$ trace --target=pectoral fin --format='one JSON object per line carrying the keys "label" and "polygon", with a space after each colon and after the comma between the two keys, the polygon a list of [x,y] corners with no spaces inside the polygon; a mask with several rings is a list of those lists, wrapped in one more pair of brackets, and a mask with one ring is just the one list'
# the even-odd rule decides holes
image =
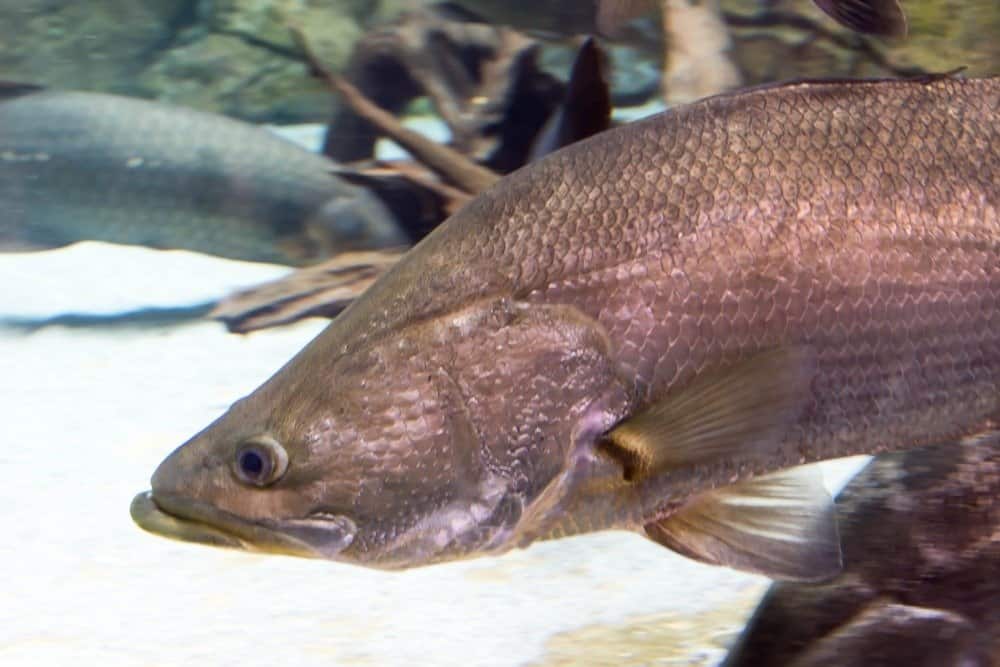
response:
{"label": "pectoral fin", "polygon": [[690,558],[715,565],[720,565],[784,580],[813,581],[826,579],[837,574],[841,567],[841,555],[834,503],[822,483],[821,472],[817,466],[811,465],[791,469],[704,494],[668,518],[645,525],[644,530],[651,539]]}
{"label": "pectoral fin", "polygon": [[763,352],[743,362],[697,378],[687,386],[624,421],[608,434],[603,445],[605,451],[621,461],[626,480],[640,480],[663,471],[693,465],[731,462],[735,460],[762,457],[761,450],[774,452],[781,443],[789,427],[797,421],[811,396],[810,384],[815,372],[815,354],[811,347],[795,346]]}

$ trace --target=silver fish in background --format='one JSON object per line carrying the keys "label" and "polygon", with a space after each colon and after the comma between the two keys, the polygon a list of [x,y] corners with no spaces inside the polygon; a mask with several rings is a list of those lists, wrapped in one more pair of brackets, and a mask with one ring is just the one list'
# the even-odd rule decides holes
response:
{"label": "silver fish in background", "polygon": [[377,197],[332,175],[336,164],[258,127],[217,115],[139,99],[97,93],[48,90],[29,85],[3,84],[0,93],[0,251],[54,248],[85,240],[195,251],[236,259],[302,265],[345,251],[404,245],[410,241]]}
{"label": "silver fish in background", "polygon": [[817,580],[839,572],[840,556],[833,504],[810,461],[951,442],[986,428],[1000,412],[1000,80],[939,77],[919,81],[805,82],[715,97],[609,131],[558,151],[500,180],[431,233],[268,381],[168,457],[152,476],[152,490],[135,496],[131,515],[145,529],[182,539],[394,569],[503,551],[543,539],[605,529],[633,530],[694,559],[788,579]]}
{"label": "silver fish in background", "polygon": [[723,666],[728,667],[813,667],[840,665],[895,667],[981,666],[1000,665],[1000,508],[1000,431],[954,445],[880,455],[846,487],[837,501],[844,552],[844,572],[832,581],[819,584],[774,583]]}

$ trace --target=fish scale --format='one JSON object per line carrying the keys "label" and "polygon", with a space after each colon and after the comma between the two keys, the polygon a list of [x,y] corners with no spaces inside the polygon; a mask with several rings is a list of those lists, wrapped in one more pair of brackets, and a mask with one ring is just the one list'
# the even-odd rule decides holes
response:
{"label": "fish scale", "polygon": [[[654,377],[644,395],[661,396],[720,358],[717,350],[734,357],[791,340],[814,343],[825,352],[816,383],[824,385],[829,374],[874,363],[883,375],[896,371],[913,380],[913,409],[904,416],[880,415],[871,405],[825,396],[812,408],[818,421],[802,433],[809,460],[872,450],[868,434],[893,424],[878,449],[933,441],[956,434],[938,427],[960,400],[938,410],[918,399],[945,388],[967,399],[984,395],[973,412],[984,419],[1000,402],[1000,316],[995,308],[966,308],[960,302],[963,294],[981,294],[993,304],[1000,289],[1000,228],[997,217],[1000,132],[996,120],[1000,91],[998,80],[964,81],[948,78],[933,82],[803,84],[719,97],[698,107],[635,124],[603,142],[600,137],[505,182],[450,221],[444,233],[428,240],[420,264],[400,266],[401,279],[384,281],[370,298],[389,315],[374,328],[390,327],[395,321],[445,309],[475,290],[481,294],[507,289],[532,301],[574,303],[606,327],[617,350],[656,349],[634,360],[636,378]],[[855,358],[854,339],[876,336],[887,346],[912,344],[914,356],[925,352],[926,326],[915,303],[924,298],[954,330],[977,329],[996,332],[988,341],[957,340],[951,354],[970,359],[962,365],[941,362],[938,380],[921,379],[900,360]],[[835,413],[855,422],[852,439],[830,443],[819,424]],[[674,177],[678,170],[694,171],[693,160],[716,175],[714,206],[702,207],[707,192],[700,180]],[[736,294],[743,317],[709,320],[710,305]],[[677,337],[655,337],[656,324],[627,316],[645,311],[681,328]],[[797,145],[801,127],[818,127],[823,136],[809,147],[824,150],[811,158]],[[760,163],[739,133],[750,129],[770,148]],[[628,198],[637,204],[599,216],[587,215],[589,209]],[[584,242],[601,254],[584,267],[570,263]],[[547,263],[530,259],[558,242],[570,249]],[[849,150],[876,140],[889,139],[893,151]],[[990,370],[983,382],[962,369],[974,362]],[[344,322],[315,344],[329,350]],[[477,277],[504,270],[499,289]],[[544,190],[559,190],[565,181],[572,195],[547,197]],[[903,420],[926,409],[931,413],[903,428]],[[535,190],[527,203],[519,194],[529,183]],[[933,127],[919,114],[934,107]],[[872,285],[890,295],[865,297]],[[837,269],[868,266],[870,275]],[[635,267],[650,275],[636,286]],[[538,201],[547,202],[544,216],[537,209]],[[918,286],[899,285],[918,276]],[[819,324],[838,324],[824,333]],[[764,328],[750,332],[750,321]],[[862,193],[849,202],[845,193]],[[909,136],[916,129],[930,136]]]}
{"label": "fish scale", "polygon": [[[389,567],[404,567],[523,546],[536,539],[610,528],[635,530],[687,556],[777,577],[812,580],[833,574],[841,564],[831,503],[813,471],[799,463],[948,442],[992,427],[1000,414],[1000,80],[942,77],[908,81],[802,82],[719,96],[628,125],[565,148],[500,180],[431,233],[263,386],[165,460],[153,477],[152,492],[135,498],[133,516],[150,530],[201,541],[248,540],[267,549]],[[209,497],[192,492],[198,461],[262,437],[291,462],[287,474],[252,490],[219,471],[221,491]],[[314,543],[297,522],[315,495],[331,506],[355,505],[330,531],[330,542]],[[438,427],[392,435],[401,400],[408,410],[434,417]],[[424,506],[400,504],[416,486]],[[355,491],[358,479],[370,481],[362,500]],[[202,522],[178,529],[177,515]],[[363,412],[349,408],[361,395],[367,400]],[[420,387],[404,401],[399,388]],[[432,472],[415,474],[430,459]]]}

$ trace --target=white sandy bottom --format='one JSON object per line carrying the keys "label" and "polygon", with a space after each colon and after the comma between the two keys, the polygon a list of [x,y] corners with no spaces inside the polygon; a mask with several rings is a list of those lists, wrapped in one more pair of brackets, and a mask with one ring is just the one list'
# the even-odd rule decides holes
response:
{"label": "white sandy bottom", "polygon": [[[680,618],[700,612],[732,609],[730,625],[740,623],[767,580],[690,562],[633,534],[607,533],[542,544],[510,555],[389,574],[325,562],[251,555],[174,542],[141,532],[128,518],[129,503],[165,455],[265,379],[321,329],[325,322],[311,321],[290,328],[243,337],[228,334],[216,323],[133,330],[72,330],[52,326],[27,335],[0,328],[0,410],[0,522],[5,532],[0,551],[4,603],[0,605],[0,664],[210,665],[348,665],[352,664],[515,665],[542,659],[552,635],[594,625],[616,624],[641,615],[676,613]],[[151,301],[156,305],[174,305],[223,293],[229,285],[273,277],[282,270],[192,256],[87,244],[66,250],[0,260],[0,281],[13,288],[0,295],[0,316],[42,316],[67,310],[113,312]],[[687,665],[720,659],[721,649],[697,647]],[[651,655],[622,656],[619,664],[650,664]]]}

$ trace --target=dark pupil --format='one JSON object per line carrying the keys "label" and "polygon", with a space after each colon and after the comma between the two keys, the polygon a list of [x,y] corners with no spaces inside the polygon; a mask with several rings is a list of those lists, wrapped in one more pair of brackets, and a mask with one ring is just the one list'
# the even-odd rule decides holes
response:
{"label": "dark pupil", "polygon": [[261,476],[265,467],[265,461],[263,456],[255,450],[246,450],[240,454],[239,464],[241,469],[247,477],[253,478],[257,478]]}

